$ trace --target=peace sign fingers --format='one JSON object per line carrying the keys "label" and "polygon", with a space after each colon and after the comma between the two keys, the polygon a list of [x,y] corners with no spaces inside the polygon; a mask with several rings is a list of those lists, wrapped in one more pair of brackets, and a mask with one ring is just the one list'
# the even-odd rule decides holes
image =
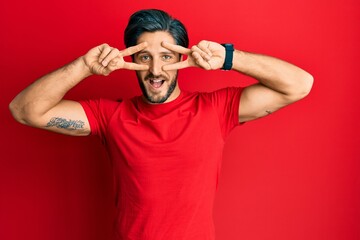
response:
{"label": "peace sign fingers", "polygon": [[146,43],[148,42],[143,42],[139,44],[134,46],[129,47],[121,51],[120,50],[120,54],[122,57],[126,56],[130,56],[146,48],[148,44]]}
{"label": "peace sign fingers", "polygon": [[194,66],[209,70],[213,69],[212,65],[210,63],[213,57],[213,54],[211,50],[208,45],[209,41],[203,41],[196,45],[194,46],[190,49],[177,45],[165,42],[162,42],[162,46],[167,49],[174,52],[184,55],[187,55],[187,59],[179,62],[163,66],[163,71],[181,69]]}
{"label": "peace sign fingers", "polygon": [[161,45],[165,48],[173,52],[175,52],[183,55],[187,55],[188,57],[187,59],[182,61],[171,64],[165,65],[163,66],[163,70],[166,71],[172,70],[183,69],[188,67],[195,66],[195,65],[188,56],[191,54],[191,50],[184,47],[166,42],[162,42]]}

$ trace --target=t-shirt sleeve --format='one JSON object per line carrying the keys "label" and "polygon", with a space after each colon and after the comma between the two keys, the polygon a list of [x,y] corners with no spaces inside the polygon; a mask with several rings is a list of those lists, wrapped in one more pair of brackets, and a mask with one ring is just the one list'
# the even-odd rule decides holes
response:
{"label": "t-shirt sleeve", "polygon": [[214,108],[218,115],[219,119],[220,126],[222,131],[223,137],[226,138],[232,129],[239,125],[239,114],[240,98],[243,88],[237,87],[233,87],[229,88],[225,88],[209,93],[209,96]]}
{"label": "t-shirt sleeve", "polygon": [[106,137],[106,131],[111,118],[119,106],[120,102],[113,101],[105,99],[97,99],[95,100],[85,100],[79,101],[83,108],[90,124],[91,134],[97,136],[104,142]]}

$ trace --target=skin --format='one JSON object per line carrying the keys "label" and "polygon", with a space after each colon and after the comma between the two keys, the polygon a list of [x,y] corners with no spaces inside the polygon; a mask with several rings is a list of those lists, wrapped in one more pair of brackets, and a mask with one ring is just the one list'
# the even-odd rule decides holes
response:
{"label": "skin", "polygon": [[[178,68],[197,67],[207,70],[217,70],[223,66],[225,57],[225,50],[223,46],[215,42],[207,41],[202,41],[190,48],[186,48],[175,45],[175,41],[168,33],[159,31],[152,33],[143,33],[138,40],[138,45],[120,51],[105,44],[93,48],[88,53],[69,64],[57,70],[42,77],[18,94],[10,104],[9,108],[15,119],[21,123],[31,126],[70,135],[89,135],[91,131],[87,118],[84,111],[78,102],[63,99],[64,95],[72,88],[86,78],[94,74],[106,76],[112,72],[120,69],[135,70],[138,77],[139,85],[143,85],[144,95],[144,101],[153,104],[172,101],[178,97],[181,91],[176,80]],[[303,70],[289,63],[273,57],[236,50],[234,52],[232,70],[253,77],[259,82],[244,89],[240,101],[239,118],[240,122],[250,121],[267,115],[283,107],[301,99],[309,93],[313,83],[313,79],[311,75]],[[133,63],[123,61],[124,57],[134,54],[135,58]],[[161,79],[162,84],[154,85],[151,81],[160,82]],[[175,82],[173,91],[169,91],[170,86]],[[179,55],[185,56],[185,60],[180,59]]]}
{"label": "skin", "polygon": [[[167,41],[175,44],[174,40],[170,34],[166,32],[146,32],[141,35],[138,40],[138,43],[147,42],[147,47],[138,52],[134,56],[134,62],[140,64],[148,66],[148,70],[140,71],[136,71],[139,83],[143,90],[144,100],[150,103],[160,103],[173,101],[175,99],[180,95],[180,89],[177,82],[177,69],[164,71],[163,67],[169,64],[179,62],[181,55],[164,47],[160,43],[163,41]],[[156,81],[163,81],[161,87],[155,87],[150,83],[155,80]],[[173,91],[169,91],[169,89],[173,89]]]}
{"label": "skin", "polygon": [[[233,57],[233,63],[232,70],[250,76],[260,82],[245,88],[241,96],[239,108],[239,122],[245,122],[266,116],[278,110],[307,96],[311,89],[313,82],[313,78],[309,73],[294,65],[279,59],[273,57],[236,50],[235,49]],[[189,67],[199,67],[208,70],[214,70],[219,69],[223,66],[225,57],[225,48],[220,44],[209,41],[203,41],[189,49],[164,42],[161,43],[165,48],[189,56],[186,60],[170,65],[164,66],[165,70],[181,69]]]}

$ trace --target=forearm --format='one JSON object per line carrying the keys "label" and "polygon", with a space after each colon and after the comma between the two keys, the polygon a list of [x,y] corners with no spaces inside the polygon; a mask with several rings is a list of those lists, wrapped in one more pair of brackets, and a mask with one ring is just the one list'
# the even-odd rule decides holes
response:
{"label": "forearm", "polygon": [[296,100],[308,94],[311,88],[313,80],[310,74],[298,67],[289,63],[273,57],[234,50],[233,66],[232,69],[254,78],[259,81],[259,83],[290,98],[294,98]]}
{"label": "forearm", "polygon": [[44,114],[59,103],[67,92],[76,85],[91,74],[81,57],[73,62],[42,77],[18,94],[10,104],[10,110],[16,119],[21,122],[26,122],[27,118],[37,117]]}

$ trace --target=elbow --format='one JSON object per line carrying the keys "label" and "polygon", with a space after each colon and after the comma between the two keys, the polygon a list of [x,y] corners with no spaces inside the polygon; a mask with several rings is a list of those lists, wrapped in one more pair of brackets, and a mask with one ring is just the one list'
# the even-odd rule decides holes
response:
{"label": "elbow", "polygon": [[18,102],[16,98],[9,104],[9,109],[14,119],[18,122],[25,125],[35,127],[40,127],[41,125],[41,116],[42,116],[38,109],[36,107],[34,103],[24,103],[20,101],[19,100]]}
{"label": "elbow", "polygon": [[307,96],[311,91],[313,85],[314,79],[312,75],[308,73],[305,73],[303,77],[300,79],[301,85],[299,88],[299,100]]}
{"label": "elbow", "polygon": [[307,75],[304,79],[306,80],[304,80],[306,87],[306,94],[307,96],[310,92],[312,88],[314,81],[314,77],[309,73],[305,74]]}
{"label": "elbow", "polygon": [[293,88],[292,94],[289,94],[288,97],[289,101],[294,102],[298,101],[304,98],[310,94],[311,90],[313,85],[314,79],[312,75],[306,72],[305,71],[304,75],[299,78],[296,85]]}
{"label": "elbow", "polygon": [[314,77],[311,74],[307,73],[306,72],[306,76],[304,76],[302,82],[303,82],[301,98],[303,98],[310,94],[314,81]]}
{"label": "elbow", "polygon": [[15,120],[21,123],[24,123],[24,121],[21,116],[21,112],[22,112],[20,107],[16,104],[17,103],[13,100],[14,101],[10,102],[9,107],[8,105],[11,114]]}
{"label": "elbow", "polygon": [[9,107],[10,112],[15,120],[20,123],[23,124],[28,125],[28,121],[26,117],[26,112],[23,107],[16,103],[16,101],[12,100],[14,101],[10,102]]}

